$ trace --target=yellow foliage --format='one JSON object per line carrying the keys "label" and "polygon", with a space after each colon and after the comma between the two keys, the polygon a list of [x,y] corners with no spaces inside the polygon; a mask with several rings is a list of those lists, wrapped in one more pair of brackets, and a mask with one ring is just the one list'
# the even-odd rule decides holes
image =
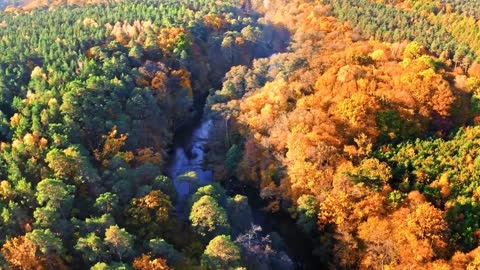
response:
{"label": "yellow foliage", "polygon": [[21,118],[20,114],[16,113],[10,118],[10,124],[12,127],[16,127],[20,122]]}
{"label": "yellow foliage", "polygon": [[24,136],[23,141],[25,144],[30,146],[35,145],[36,141],[35,143],[35,139],[34,136],[30,133],[28,133]]}
{"label": "yellow foliage", "polygon": [[5,200],[9,199],[13,194],[13,192],[12,187],[10,182],[6,180],[4,180],[0,182],[0,193]]}
{"label": "yellow foliage", "polygon": [[370,57],[375,61],[382,61],[386,60],[386,56],[384,50],[380,49],[376,50],[370,54]]}

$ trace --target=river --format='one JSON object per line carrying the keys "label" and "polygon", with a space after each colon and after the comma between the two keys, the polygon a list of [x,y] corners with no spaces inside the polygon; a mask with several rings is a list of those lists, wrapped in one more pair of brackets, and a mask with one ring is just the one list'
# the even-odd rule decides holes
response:
{"label": "river", "polygon": [[[184,210],[188,197],[198,185],[205,185],[213,181],[212,171],[204,169],[204,159],[210,131],[214,128],[214,122],[211,120],[205,120],[195,119],[197,124],[187,125],[184,128],[177,130],[174,142],[174,147],[168,168],[168,175],[173,181],[178,194],[178,200],[175,205],[177,212],[182,219],[186,220],[187,214]],[[228,195],[241,194],[247,196],[252,210],[253,223],[262,226],[264,234],[269,234],[273,232],[277,232],[285,242],[287,248],[286,252],[293,261],[297,269],[325,269],[321,259],[312,253],[315,246],[311,238],[307,236],[296,226],[295,222],[287,213],[281,212],[273,214],[264,210],[268,202],[262,200],[258,194],[258,190],[250,186],[235,181],[224,184]]]}
{"label": "river", "polygon": [[210,119],[206,121],[199,121],[192,129],[186,128],[180,129],[177,133],[175,139],[173,156],[169,165],[168,171],[168,175],[173,181],[178,194],[178,200],[176,204],[177,213],[184,214],[183,208],[185,200],[191,194],[193,186],[205,185],[211,182],[213,178],[212,172],[209,170],[204,170],[204,165],[205,147],[208,141],[209,133],[213,123]]}

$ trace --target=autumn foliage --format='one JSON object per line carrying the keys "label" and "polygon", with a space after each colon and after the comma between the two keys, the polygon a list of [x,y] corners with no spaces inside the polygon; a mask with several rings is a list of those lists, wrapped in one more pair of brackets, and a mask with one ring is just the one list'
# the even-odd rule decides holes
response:
{"label": "autumn foliage", "polygon": [[[480,5],[478,1],[442,0],[126,0],[122,1],[72,0],[3,0],[0,7],[0,77],[0,269],[127,269],[150,270],[190,269],[293,269],[297,267],[327,269],[480,269],[480,63]],[[188,134],[198,120],[208,123],[209,135]]]}
{"label": "autumn foliage", "polygon": [[[462,189],[464,193],[468,184],[448,184],[446,178],[448,165],[437,167],[426,145],[421,149],[400,147],[390,152],[398,144],[405,141],[426,138],[426,134],[443,137],[456,128],[472,121],[474,112],[471,106],[467,83],[463,83],[452,64],[415,41],[390,43],[380,39],[360,39],[354,25],[339,22],[329,15],[327,6],[309,1],[271,1],[265,15],[266,20],[277,23],[287,20],[292,36],[290,51],[255,61],[250,69],[235,67],[228,73],[222,88],[209,98],[212,114],[225,117],[230,125],[231,144],[242,144],[242,158],[233,172],[218,168],[220,175],[229,174],[260,188],[260,196],[270,202],[270,211],[291,211],[296,208],[299,225],[306,226],[303,196],[311,196],[311,211],[316,212],[317,227],[322,235],[317,244],[329,247],[334,264],[342,268],[379,269],[416,269],[452,265],[451,255],[467,246],[452,244],[460,227],[451,222],[451,218],[468,208],[448,210],[454,203],[445,204],[446,200],[458,200],[452,189]],[[413,162],[407,162],[409,155],[419,157]],[[402,158],[391,156],[401,152]],[[473,64],[471,74],[477,69]]]}

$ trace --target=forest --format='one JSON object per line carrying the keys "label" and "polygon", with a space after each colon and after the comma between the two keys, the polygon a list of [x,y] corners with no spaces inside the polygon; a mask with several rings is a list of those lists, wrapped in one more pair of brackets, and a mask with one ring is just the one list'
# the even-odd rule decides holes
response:
{"label": "forest", "polygon": [[480,269],[480,5],[477,1],[435,0],[90,0],[0,0],[0,237],[0,269],[43,270],[52,269],[139,270],[196,269],[202,270],[351,269]]}

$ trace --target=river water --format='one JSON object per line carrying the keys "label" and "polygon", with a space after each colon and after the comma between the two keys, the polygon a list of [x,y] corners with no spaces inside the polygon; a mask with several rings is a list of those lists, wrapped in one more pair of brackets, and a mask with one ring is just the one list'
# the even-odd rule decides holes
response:
{"label": "river water", "polygon": [[209,133],[213,124],[212,120],[200,121],[200,125],[195,126],[193,130],[180,130],[175,140],[175,149],[168,170],[168,175],[173,181],[178,194],[178,200],[176,204],[177,212],[183,214],[184,203],[195,187],[199,185],[205,185],[211,182],[213,178],[212,172],[209,170],[204,170],[204,166],[205,147],[208,141]]}

